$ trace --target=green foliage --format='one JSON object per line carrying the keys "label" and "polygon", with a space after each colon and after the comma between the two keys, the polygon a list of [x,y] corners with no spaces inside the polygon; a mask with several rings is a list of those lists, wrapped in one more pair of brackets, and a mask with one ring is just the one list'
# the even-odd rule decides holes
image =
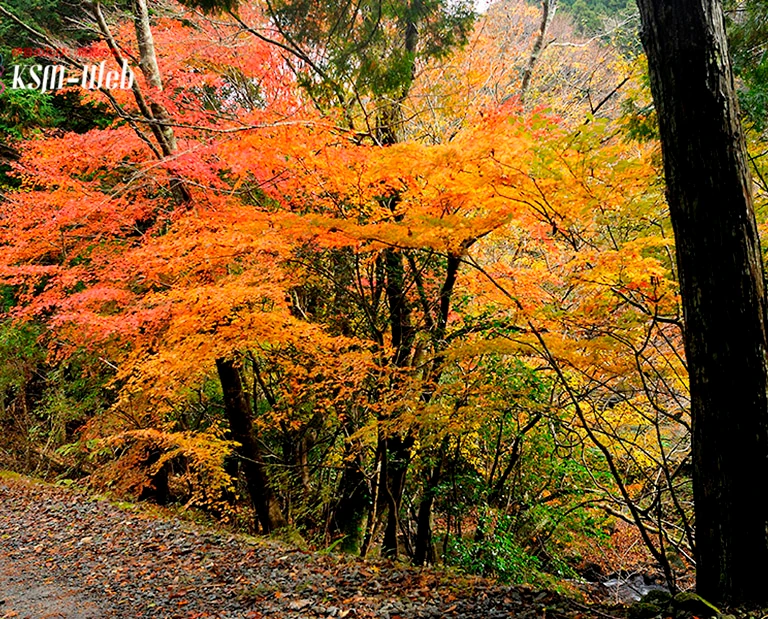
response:
{"label": "green foliage", "polygon": [[17,90],[7,89],[0,99],[3,103],[0,113],[0,138],[16,140],[31,136],[37,130],[45,128],[55,128],[78,133],[83,133],[93,128],[105,128],[116,118],[103,103],[83,102],[80,93],[75,91],[56,93],[43,93],[33,89]]}
{"label": "green foliage", "polygon": [[474,20],[472,4],[465,0],[454,2],[431,0],[407,3],[396,1],[352,3],[318,2],[307,0],[280,0],[271,5],[275,22],[293,49],[300,50],[307,60],[311,57],[314,69],[305,73],[305,84],[319,102],[325,99],[334,104],[342,103],[350,94],[398,97],[407,91],[413,78],[415,59],[443,58],[455,46],[465,41]]}
{"label": "green foliage", "polygon": [[239,0],[180,0],[181,4],[187,7],[200,10],[207,14],[214,14],[226,11],[232,11],[236,10],[239,4]]}
{"label": "green foliage", "polygon": [[503,582],[510,583],[532,582],[538,579],[542,562],[522,547],[516,538],[514,519],[508,515],[503,515],[495,520],[481,539],[469,539],[450,537],[446,562],[469,573],[496,577]]}
{"label": "green foliage", "polygon": [[[77,44],[86,44],[96,39],[92,30],[82,28],[76,25],[82,21],[83,2],[79,0],[14,0],[12,8],[13,14],[22,21],[39,32],[47,32],[54,33],[53,39],[59,41],[64,40]],[[41,46],[41,42],[35,39],[31,33],[13,21],[4,16],[0,16],[0,49],[7,59],[9,50],[16,48],[36,48]]]}
{"label": "green foliage", "polygon": [[92,101],[83,101],[80,93],[75,91],[50,94],[50,105],[56,111],[54,128],[77,133],[84,133],[94,128],[103,129],[112,124],[116,118],[115,114],[106,104]]}
{"label": "green foliage", "polygon": [[111,371],[108,366],[96,359],[89,353],[82,351],[53,366],[46,372],[46,389],[40,401],[40,407],[37,414],[40,419],[47,421],[46,439],[57,445],[64,444],[77,436],[77,430],[89,419],[103,412],[108,406],[111,400],[111,393],[107,386]]}
{"label": "green foliage", "polygon": [[633,98],[627,98],[622,102],[623,122],[625,134],[628,138],[643,142],[658,139],[658,123],[654,105],[643,105]]}
{"label": "green foliage", "polygon": [[579,31],[583,33],[589,33],[599,31],[602,25],[602,17],[603,17],[596,6],[588,4],[585,0],[575,0],[569,7],[567,1],[564,6],[571,14],[576,24]]}
{"label": "green foliage", "polygon": [[[545,572],[560,577],[573,573],[569,563],[576,558],[570,547],[574,539],[597,534],[604,528],[590,508],[595,497],[586,489],[597,481],[606,488],[612,484],[598,457],[585,448],[583,437],[571,426],[565,413],[558,417],[548,410],[553,384],[546,376],[517,359],[498,354],[488,354],[473,371],[485,379],[481,390],[486,392],[483,400],[469,400],[471,415],[483,411],[476,430],[468,425],[455,437],[456,447],[450,450],[445,475],[435,492],[435,511],[449,523],[444,560],[468,572],[496,576],[505,581],[518,582],[542,579]],[[456,380],[446,375],[445,380]]]}
{"label": "green foliage", "polygon": [[15,287],[7,284],[2,284],[0,287],[0,312],[5,313],[9,311],[15,304],[16,300],[16,292]]}
{"label": "green foliage", "polygon": [[13,139],[22,139],[30,130],[43,127],[53,127],[64,120],[64,116],[53,104],[51,94],[42,94],[36,90],[12,90],[8,89],[3,96],[3,106],[0,115],[0,134]]}
{"label": "green foliage", "polygon": [[559,0],[558,7],[571,15],[579,31],[584,34],[594,34],[603,31],[607,18],[617,18],[621,19],[636,11],[635,0]]}
{"label": "green foliage", "polygon": [[109,405],[111,396],[106,384],[111,374],[109,368],[91,353],[80,351],[57,363],[50,363],[48,351],[41,338],[42,330],[34,323],[21,324],[8,320],[0,324],[0,438],[0,449],[6,456],[5,466],[14,466],[28,472],[34,470],[60,469],[63,464],[54,453],[58,448],[76,439],[79,429],[90,419],[101,412]]}
{"label": "green foliage", "polygon": [[2,322],[0,326],[0,358],[2,362],[0,366],[0,394],[5,400],[22,390],[29,381],[36,367],[45,360],[45,352],[38,342],[40,331],[31,325],[18,326],[10,322]]}
{"label": "green foliage", "polygon": [[731,0],[725,3],[730,52],[732,57],[733,69],[736,76],[740,106],[748,122],[757,132],[765,131],[768,108],[768,2],[761,0],[745,3]]}
{"label": "green foliage", "polygon": [[35,459],[32,442],[34,437],[38,432],[38,421],[30,409],[43,386],[38,370],[45,361],[45,350],[38,344],[39,331],[31,326],[18,327],[9,321],[4,321],[0,327],[0,466],[28,472],[35,467]]}

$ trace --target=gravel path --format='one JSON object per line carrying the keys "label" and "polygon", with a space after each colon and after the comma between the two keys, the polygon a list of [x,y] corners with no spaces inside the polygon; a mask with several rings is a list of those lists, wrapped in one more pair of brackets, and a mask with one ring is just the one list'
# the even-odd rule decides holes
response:
{"label": "gravel path", "polygon": [[500,587],[485,579],[460,577],[443,572],[400,567],[386,563],[372,563],[339,556],[307,553],[279,543],[254,539],[199,527],[186,522],[119,508],[104,500],[97,500],[73,491],[22,479],[0,479],[0,619],[20,618],[115,619],[141,618],[300,619],[319,617],[400,619],[437,618],[475,619],[608,617],[625,615],[621,609],[587,608],[548,592],[539,592],[526,588]]}
{"label": "gravel path", "polygon": [[0,608],[0,617],[26,617],[38,619],[70,618],[97,619],[105,615],[99,603],[82,590],[75,589],[58,584],[50,577],[35,581],[29,578],[32,568],[26,562],[10,558],[5,554],[0,557],[0,594],[2,601]]}

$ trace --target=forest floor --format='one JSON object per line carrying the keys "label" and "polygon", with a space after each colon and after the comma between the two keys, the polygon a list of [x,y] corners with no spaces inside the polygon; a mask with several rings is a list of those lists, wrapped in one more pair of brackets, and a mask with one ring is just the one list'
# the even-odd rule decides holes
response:
{"label": "forest floor", "polygon": [[410,568],[387,562],[369,562],[337,555],[304,552],[286,544],[208,528],[170,516],[161,516],[140,506],[126,507],[73,490],[22,478],[2,476],[0,480],[0,619],[21,618],[113,619],[142,618],[191,618],[283,619],[329,617],[400,619],[432,618],[479,619],[533,619],[626,618],[627,608],[588,604],[550,592],[525,587],[500,586],[492,581],[439,570]]}

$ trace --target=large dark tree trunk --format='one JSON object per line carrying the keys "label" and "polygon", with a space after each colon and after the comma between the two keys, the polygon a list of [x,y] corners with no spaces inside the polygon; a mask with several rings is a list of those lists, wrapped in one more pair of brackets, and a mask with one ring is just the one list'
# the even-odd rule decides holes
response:
{"label": "large dark tree trunk", "polygon": [[685,348],[689,368],[693,426],[694,500],[696,525],[697,592],[713,601],[735,603],[768,603],[768,497],[761,486],[768,477],[768,417],[766,355],[766,312],[762,263],[752,203],[751,184],[735,98],[720,1],[712,0],[638,0],[643,26],[642,38],[648,57],[652,91],[658,115],[671,218],[674,229],[685,324]]}
{"label": "large dark tree trunk", "polygon": [[262,532],[266,534],[287,525],[267,477],[262,461],[261,450],[253,434],[253,415],[250,405],[243,392],[242,383],[238,369],[231,360],[220,358],[216,360],[217,369],[223,393],[226,413],[230,426],[232,438],[241,444],[239,451],[242,458],[242,468],[247,486]]}

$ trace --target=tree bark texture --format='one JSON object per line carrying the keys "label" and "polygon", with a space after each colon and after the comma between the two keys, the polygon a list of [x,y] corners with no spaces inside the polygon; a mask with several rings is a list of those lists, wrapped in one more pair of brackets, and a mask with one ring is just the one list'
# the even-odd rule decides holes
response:
{"label": "tree bark texture", "polygon": [[[156,90],[163,90],[162,78],[157,59],[151,26],[148,6],[146,0],[135,0],[134,7],[134,21],[139,51],[141,69],[149,85]],[[164,156],[170,156],[176,152],[177,146],[175,135],[172,128],[168,125],[159,127],[163,137],[159,140]],[[164,122],[170,122],[170,116],[163,106],[152,100],[150,104],[154,118]]]}
{"label": "tree bark texture", "polygon": [[362,456],[348,445],[345,456],[345,463],[338,489],[339,499],[332,515],[331,530],[342,536],[341,548],[344,552],[359,553],[363,542],[365,520],[371,501],[369,486],[363,470]]}
{"label": "tree bark texture", "polygon": [[381,496],[387,507],[387,518],[382,545],[382,554],[389,558],[397,558],[399,554],[400,511],[414,439],[410,434],[403,438],[396,435],[384,439],[384,457],[381,477],[383,486],[380,490]]}
{"label": "tree bark texture", "polygon": [[648,58],[652,92],[658,115],[670,213],[676,241],[676,253],[685,323],[685,346],[690,379],[694,500],[696,527],[697,592],[708,600],[735,604],[768,602],[768,496],[762,486],[768,478],[768,416],[766,356],[766,309],[762,260],[753,208],[745,144],[739,121],[720,0],[638,0],[642,23],[642,39]]}
{"label": "tree bark texture", "polygon": [[253,414],[249,403],[244,394],[239,372],[233,361],[219,357],[216,361],[218,374],[222,388],[226,413],[229,422],[232,439],[242,444],[239,450],[242,460],[242,468],[248,489],[262,532],[266,534],[285,526],[286,522],[264,469],[260,447],[253,434]]}
{"label": "tree bark texture", "polygon": [[447,435],[443,440],[440,447],[435,465],[427,470],[427,476],[419,505],[417,516],[417,528],[414,551],[414,564],[418,566],[436,563],[436,558],[433,540],[432,517],[432,511],[439,485],[443,478],[443,472],[446,462],[447,452],[449,445],[449,439]]}

